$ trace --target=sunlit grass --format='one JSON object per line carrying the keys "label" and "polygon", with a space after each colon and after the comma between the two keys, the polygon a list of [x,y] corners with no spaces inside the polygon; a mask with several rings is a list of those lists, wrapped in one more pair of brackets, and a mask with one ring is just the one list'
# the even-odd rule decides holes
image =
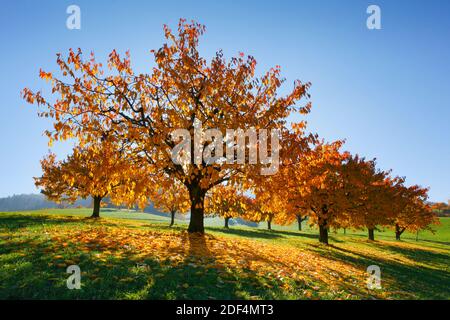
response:
{"label": "sunlit grass", "polygon": [[[0,298],[65,299],[275,299],[352,299],[389,298],[450,299],[448,284],[450,277],[449,219],[445,218],[435,235],[419,234],[419,241],[415,241],[415,235],[406,235],[401,242],[395,241],[391,230],[377,234],[378,242],[368,242],[364,232],[331,233],[331,247],[320,245],[317,240],[316,230],[308,228],[301,232],[295,231],[295,227],[276,227],[275,231],[239,226],[234,226],[229,230],[222,229],[220,219],[207,219],[207,234],[203,237],[186,233],[186,220],[178,219],[175,228],[168,228],[168,217],[139,213],[105,209],[100,220],[88,219],[90,209],[56,209],[19,213],[0,213]],[[372,264],[381,266],[383,289],[369,291],[366,287],[366,267]],[[66,286],[66,267],[72,264],[80,265],[82,273],[82,290],[69,290]]]}

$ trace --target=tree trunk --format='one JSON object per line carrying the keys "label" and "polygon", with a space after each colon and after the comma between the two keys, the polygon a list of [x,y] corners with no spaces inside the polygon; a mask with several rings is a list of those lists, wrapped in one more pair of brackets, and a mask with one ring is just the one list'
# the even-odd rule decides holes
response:
{"label": "tree trunk", "polygon": [[230,217],[225,217],[225,223],[224,227],[227,229],[229,229],[229,223]]}
{"label": "tree trunk", "polygon": [[319,225],[319,240],[320,242],[328,245],[328,229],[326,225],[326,220],[325,222]]}
{"label": "tree trunk", "polygon": [[271,224],[272,220],[272,217],[270,217],[267,221],[267,226],[268,230],[272,230]]}
{"label": "tree trunk", "polygon": [[398,224],[395,225],[395,230],[396,240],[400,240],[400,239],[402,232]]}
{"label": "tree trunk", "polygon": [[205,192],[198,185],[194,185],[189,188],[189,192],[191,204],[190,215],[190,221],[188,229],[188,233],[194,233],[198,232],[200,233],[204,233],[204,204]]}
{"label": "tree trunk", "polygon": [[91,216],[91,218],[99,218],[100,216],[100,204],[101,206],[102,197],[98,196],[94,196],[93,199],[94,203],[93,212]]}
{"label": "tree trunk", "polygon": [[171,219],[170,226],[171,228],[174,224],[175,215],[175,211],[173,210],[169,213],[171,213]]}
{"label": "tree trunk", "polygon": [[321,209],[322,216],[324,216],[327,218],[319,217],[318,221],[319,227],[319,242],[320,242],[327,245],[329,244],[328,239],[328,223],[327,219],[328,215],[328,207],[324,204]]}
{"label": "tree trunk", "polygon": [[299,215],[295,216],[297,217],[298,227],[298,231],[302,231],[302,222],[303,220],[301,216]]}
{"label": "tree trunk", "polygon": [[368,236],[369,240],[373,241],[375,240],[374,237],[374,228],[368,228]]}

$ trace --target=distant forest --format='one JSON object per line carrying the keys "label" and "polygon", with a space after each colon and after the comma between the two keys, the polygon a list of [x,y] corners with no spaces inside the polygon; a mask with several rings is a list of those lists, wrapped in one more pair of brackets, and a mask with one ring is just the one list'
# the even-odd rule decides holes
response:
{"label": "distant forest", "polygon": [[[15,195],[3,198],[0,198],[0,212],[17,211],[23,211],[44,209],[59,208],[70,208],[85,207],[87,208],[92,207],[92,199],[90,198],[77,200],[74,204],[67,203],[63,203],[59,204],[52,201],[47,200],[43,194],[21,194],[19,195]],[[143,211],[150,213],[164,215],[163,213],[159,212],[151,205]],[[115,208],[122,208],[113,205],[109,203],[108,199],[105,199],[106,207]]]}
{"label": "distant forest", "polygon": [[44,195],[40,194],[21,194],[19,195],[15,195],[3,198],[0,198],[0,211],[20,211],[33,210],[53,208],[62,208],[85,207],[91,207],[91,199],[81,199],[77,200],[74,204],[64,203],[60,204],[47,200]]}

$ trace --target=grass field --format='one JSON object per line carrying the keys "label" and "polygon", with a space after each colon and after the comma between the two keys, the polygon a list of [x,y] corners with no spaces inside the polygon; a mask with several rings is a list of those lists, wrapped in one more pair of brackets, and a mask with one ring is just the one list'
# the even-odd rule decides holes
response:
{"label": "grass field", "polygon": [[[316,230],[305,227],[303,232],[296,231],[297,225],[284,227],[274,226],[274,231],[265,230],[265,224],[255,228],[234,225],[229,231],[222,228],[223,221],[215,218],[206,220],[207,232],[206,236],[192,235],[185,232],[187,220],[176,220],[176,227],[168,228],[168,218],[151,214],[104,209],[100,220],[87,219],[92,209],[57,209],[26,212],[0,213],[0,299],[450,299],[450,218],[441,218],[441,225],[436,227],[438,233],[420,232],[418,242],[415,234],[404,234],[401,241],[395,241],[392,229],[376,233],[376,242],[366,240],[367,234],[361,231],[331,232],[330,247],[318,243]],[[66,267],[77,263],[81,270],[81,290],[68,290],[66,284]],[[382,289],[370,290],[366,287],[367,271],[369,265],[378,265],[381,269]]]}

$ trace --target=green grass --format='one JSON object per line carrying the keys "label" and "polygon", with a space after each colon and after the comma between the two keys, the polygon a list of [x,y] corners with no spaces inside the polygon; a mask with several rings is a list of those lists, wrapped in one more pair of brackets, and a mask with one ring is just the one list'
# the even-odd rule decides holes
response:
{"label": "green grass", "polygon": [[[148,222],[158,224],[169,224],[169,217],[131,210],[122,210],[110,208],[102,208],[101,217],[111,218],[148,221]],[[435,243],[439,241],[450,244],[450,217],[440,219],[441,224],[437,226],[433,226],[435,233],[428,231],[420,231],[418,239],[422,241],[428,240]],[[20,212],[16,214],[35,215],[59,215],[79,217],[89,217],[93,210],[89,208],[83,208],[79,209],[49,209]],[[344,236],[344,229],[339,230],[330,232],[331,235],[338,235],[338,237],[356,237],[367,238],[367,231],[363,230],[346,230]],[[216,228],[222,229],[224,223],[223,219],[216,217],[207,217],[205,220],[205,225],[208,230],[217,231]],[[385,228],[374,233],[377,240],[395,240],[394,233],[391,229]],[[267,226],[265,222],[261,222],[257,227],[249,227],[242,225],[231,225],[231,235],[233,229],[254,231],[255,229],[262,230],[266,230]],[[294,224],[287,226],[272,225],[273,231],[280,232],[284,231],[298,233],[298,226],[295,222]],[[307,221],[302,223],[302,233],[316,235],[318,232],[316,228],[309,226]],[[187,226],[189,221],[187,217],[177,215],[178,219],[175,219],[175,223],[180,226]],[[416,240],[416,233],[405,232],[402,236],[402,240]],[[4,215],[8,213],[0,213]]]}
{"label": "green grass", "polygon": [[[395,241],[392,229],[376,233],[376,242],[366,241],[366,232],[347,230],[345,236],[342,230],[330,233],[330,246],[319,245],[316,230],[305,225],[302,232],[296,231],[297,226],[275,226],[273,231],[265,230],[265,223],[255,228],[233,225],[229,231],[222,228],[223,220],[216,218],[206,218],[207,237],[193,238],[185,232],[187,219],[177,219],[175,228],[168,228],[169,217],[131,211],[103,209],[100,221],[88,219],[92,209],[53,209],[28,212],[0,213],[0,299],[238,299],[368,299],[372,298],[407,299],[449,299],[450,269],[450,218],[442,218],[435,235],[429,232],[419,232],[419,241],[415,241],[416,235],[404,233],[400,242]],[[368,265],[379,265],[382,272],[382,290],[369,291],[365,286],[365,271]],[[69,290],[66,286],[66,267],[71,264],[78,264],[82,271],[82,290]],[[299,253],[299,259],[292,257]]]}

